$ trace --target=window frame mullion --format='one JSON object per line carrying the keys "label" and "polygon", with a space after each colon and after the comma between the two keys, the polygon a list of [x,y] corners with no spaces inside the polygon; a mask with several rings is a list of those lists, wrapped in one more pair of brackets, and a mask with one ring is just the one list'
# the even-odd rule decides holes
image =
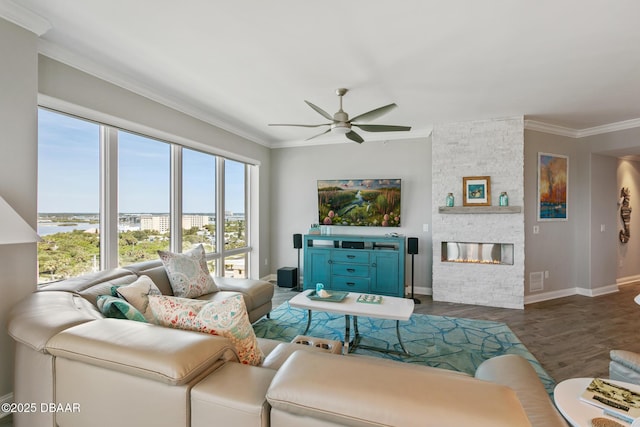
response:
{"label": "window frame mullion", "polygon": [[118,196],[118,130],[112,127],[105,125],[100,125],[100,239],[100,266],[101,270],[105,270],[117,268],[119,263],[118,244],[119,233]]}
{"label": "window frame mullion", "polygon": [[183,207],[183,193],[182,188],[183,176],[182,172],[183,168],[183,158],[182,147],[176,144],[171,144],[170,169],[170,216],[170,247],[172,252],[182,252],[183,231],[182,227]]}

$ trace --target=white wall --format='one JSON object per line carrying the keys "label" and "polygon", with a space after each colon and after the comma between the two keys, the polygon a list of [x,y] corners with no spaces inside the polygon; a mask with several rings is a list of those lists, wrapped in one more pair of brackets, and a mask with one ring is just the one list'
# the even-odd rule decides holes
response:
{"label": "white wall", "polygon": [[[271,266],[273,274],[281,267],[297,265],[297,251],[293,248],[292,237],[294,233],[306,234],[311,223],[318,223],[317,210],[317,179],[379,178],[402,178],[401,222],[402,226],[398,228],[354,227],[333,227],[333,234],[367,234],[380,235],[391,232],[419,238],[419,254],[415,256],[415,279],[416,293],[427,293],[431,287],[431,233],[423,231],[423,223],[430,226],[431,210],[431,139],[424,138],[413,140],[391,140],[385,143],[379,142],[350,143],[278,149],[272,150],[272,169]],[[406,282],[410,286],[410,257],[407,257]]]}
{"label": "white wall", "polygon": [[[618,268],[617,277],[619,282],[626,283],[631,281],[640,280],[640,241],[640,204],[640,161],[626,160],[618,160],[617,167],[617,184],[618,196],[622,187],[629,187],[631,194],[630,201],[630,205],[632,209],[631,216],[631,237],[627,243],[623,243],[617,238],[617,264]],[[620,216],[620,206],[617,206],[616,219],[616,234],[623,229],[623,222]]]}
{"label": "white wall", "polygon": [[[35,35],[0,18],[0,99],[0,195],[35,229],[37,216],[36,203],[37,123],[37,39]],[[0,246],[0,400],[10,397],[13,387],[13,341],[6,332],[7,315],[12,306],[35,289],[36,279],[36,243]]]}

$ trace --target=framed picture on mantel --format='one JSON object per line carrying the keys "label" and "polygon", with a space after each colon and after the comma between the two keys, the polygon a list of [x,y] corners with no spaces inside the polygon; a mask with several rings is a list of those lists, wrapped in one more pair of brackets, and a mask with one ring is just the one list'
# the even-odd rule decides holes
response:
{"label": "framed picture on mantel", "polygon": [[463,206],[491,206],[490,176],[476,176],[474,177],[463,177]]}

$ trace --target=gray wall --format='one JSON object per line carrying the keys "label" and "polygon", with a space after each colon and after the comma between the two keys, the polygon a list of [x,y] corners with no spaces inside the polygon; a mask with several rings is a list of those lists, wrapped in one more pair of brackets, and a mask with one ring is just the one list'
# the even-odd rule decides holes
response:
{"label": "gray wall", "polygon": [[[524,145],[525,303],[577,294],[593,296],[612,291],[616,281],[616,260],[611,260],[611,254],[617,251],[615,244],[617,210],[611,208],[612,198],[617,192],[615,160],[612,156],[592,155],[593,147],[607,146],[610,140],[628,142],[628,130],[624,137],[609,134],[579,139],[525,130]],[[317,179],[382,176],[387,177],[401,177],[403,181],[403,225],[398,231],[404,235],[420,237],[420,254],[416,256],[416,293],[431,293],[432,256],[431,181],[432,158],[430,138],[425,140],[380,142],[276,149],[272,150],[272,203],[270,260],[273,275],[279,267],[297,265],[297,252],[292,248],[291,236],[295,233],[306,233],[310,223],[317,222],[316,213],[317,205],[315,188]],[[546,152],[567,155],[569,159],[569,220],[560,222],[538,222],[536,209],[537,189],[537,152]],[[529,273],[549,272],[541,292],[529,292]],[[382,233],[386,231],[373,228],[364,229],[349,227],[332,230],[351,234]],[[539,234],[533,234],[533,225],[539,226]],[[423,224],[429,224],[429,232],[423,232]],[[605,232],[600,231],[601,224],[605,224]],[[411,279],[407,273],[407,285]]]}
{"label": "gray wall", "polygon": [[[576,294],[592,296],[615,291],[616,275],[615,245],[616,227],[616,161],[615,157],[591,154],[592,141],[548,134],[534,131],[525,131],[525,217],[526,239],[525,259],[526,283],[525,289],[526,303]],[[548,222],[538,222],[536,209],[537,195],[537,152],[545,152],[569,156],[568,221]],[[531,272],[549,272],[544,282],[544,289],[539,292],[529,292],[529,276]],[[533,226],[539,226],[539,234],[533,234]]]}
{"label": "gray wall", "polygon": [[[297,253],[292,244],[292,235],[296,233],[307,234],[310,224],[318,222],[317,211],[317,179],[380,178],[402,178],[401,222],[402,226],[398,228],[352,227],[333,227],[333,234],[367,234],[380,235],[391,232],[419,238],[419,254],[415,256],[415,280],[416,292],[426,293],[431,287],[431,232],[423,232],[423,223],[430,227],[431,209],[431,138],[413,140],[399,140],[386,142],[365,142],[361,144],[352,143],[277,149],[272,150],[272,213],[271,222],[272,234],[271,255],[274,262],[273,273],[280,267],[297,265]],[[407,257],[406,284],[411,285],[410,257]]]}
{"label": "gray wall", "polygon": [[[632,209],[631,216],[631,235],[630,239],[627,243],[623,243],[617,238],[617,253],[618,281],[624,283],[636,280],[640,280],[640,254],[640,227],[638,227],[640,219],[640,161],[626,160],[618,160],[617,169],[617,187],[618,195],[622,187],[627,187],[631,190],[630,205]],[[616,215],[616,234],[623,229],[623,223],[620,217],[619,207],[618,205]]]}
{"label": "gray wall", "polygon": [[[0,195],[35,229],[37,216],[36,203],[37,123],[37,37],[32,33],[0,18],[0,111]],[[6,334],[6,321],[8,312],[15,303],[25,297],[35,289],[36,279],[36,243],[0,246],[0,399],[8,399],[13,389],[13,340]]]}
{"label": "gray wall", "polygon": [[[107,82],[44,56],[39,56],[39,91],[44,105],[55,108],[70,109],[81,116],[160,138],[242,160],[259,162],[258,175],[253,181],[259,185],[258,194],[251,207],[252,214],[261,221],[252,224],[255,238],[251,243],[256,250],[254,254],[267,253],[269,248],[270,234],[269,228],[259,224],[268,224],[270,212],[270,150],[264,146],[252,142]],[[252,257],[251,273],[252,277],[261,277],[269,274],[270,268],[256,256]]]}
{"label": "gray wall", "polygon": [[[575,288],[586,283],[589,274],[579,276],[577,267],[588,255],[588,249],[584,246],[588,241],[583,234],[578,231],[585,228],[587,223],[585,192],[585,182],[582,176],[586,167],[580,153],[580,148],[575,139],[526,130],[525,135],[525,231],[526,236],[525,259],[525,293],[527,302],[554,297],[575,294]],[[537,160],[539,152],[544,152],[569,156],[568,221],[538,222],[536,206],[537,200]],[[540,292],[543,296],[530,292],[530,276],[531,272],[548,272],[548,277],[544,281],[544,289]],[[539,227],[539,233],[534,235],[533,226]]]}
{"label": "gray wall", "polygon": [[617,184],[617,159],[610,156],[591,154],[591,161],[590,221],[591,251],[590,257],[591,277],[591,293],[595,295],[612,290],[617,290],[616,282],[617,274],[617,223],[616,218],[618,197]]}

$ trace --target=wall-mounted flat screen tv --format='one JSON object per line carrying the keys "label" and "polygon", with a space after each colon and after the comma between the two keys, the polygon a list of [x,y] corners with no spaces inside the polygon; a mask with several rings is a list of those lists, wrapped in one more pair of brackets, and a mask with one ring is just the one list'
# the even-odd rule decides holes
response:
{"label": "wall-mounted flat screen tv", "polygon": [[318,180],[318,202],[319,224],[324,225],[349,226],[394,227],[399,227],[401,222],[401,179],[346,179],[342,180]]}

